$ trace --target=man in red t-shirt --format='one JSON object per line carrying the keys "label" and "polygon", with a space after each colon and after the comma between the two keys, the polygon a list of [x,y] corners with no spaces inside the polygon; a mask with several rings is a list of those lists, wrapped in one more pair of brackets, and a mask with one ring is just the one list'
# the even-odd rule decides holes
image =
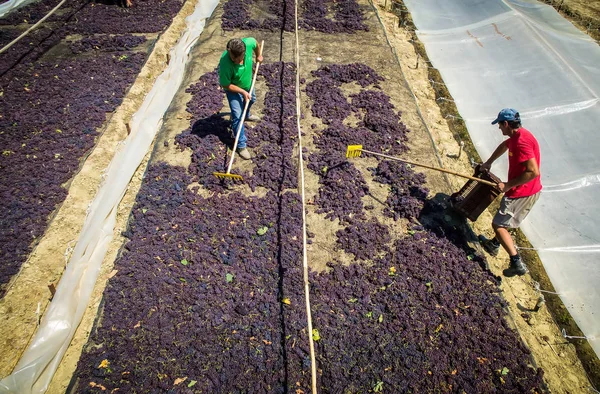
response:
{"label": "man in red t-shirt", "polygon": [[499,182],[498,187],[504,194],[498,211],[493,220],[492,225],[496,238],[488,239],[481,234],[479,238],[485,250],[492,255],[497,256],[501,244],[510,257],[510,264],[508,269],[503,270],[503,274],[508,277],[525,274],[527,269],[520,256],[509,233],[507,228],[518,228],[520,224],[528,214],[539,197],[542,188],[540,173],[540,155],[539,144],[533,135],[526,129],[522,127],[519,114],[515,109],[505,108],[499,112],[498,116],[491,124],[497,124],[503,135],[510,137],[499,145],[488,160],[481,165],[482,169],[489,170],[493,162],[508,151],[509,159],[508,182]]}

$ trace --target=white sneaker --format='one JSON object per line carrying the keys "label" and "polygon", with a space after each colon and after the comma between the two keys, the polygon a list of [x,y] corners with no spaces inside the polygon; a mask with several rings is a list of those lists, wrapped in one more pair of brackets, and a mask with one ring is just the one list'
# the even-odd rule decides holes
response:
{"label": "white sneaker", "polygon": [[257,115],[251,115],[246,117],[246,121],[253,122],[257,122],[261,120],[261,118]]}
{"label": "white sneaker", "polygon": [[247,160],[251,159],[251,157],[250,153],[247,148],[238,148],[236,151],[237,153],[242,159]]}

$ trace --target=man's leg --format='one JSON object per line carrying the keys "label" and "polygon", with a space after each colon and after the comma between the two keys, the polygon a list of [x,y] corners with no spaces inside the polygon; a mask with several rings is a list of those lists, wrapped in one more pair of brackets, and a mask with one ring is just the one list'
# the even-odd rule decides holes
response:
{"label": "man's leg", "polygon": [[243,122],[241,122],[241,118],[243,110],[244,101],[242,95],[238,93],[226,92],[226,94],[229,104],[231,112],[231,125],[234,138],[241,123],[241,129],[239,135],[238,148],[245,148],[247,142],[244,129]]}
{"label": "man's leg", "polygon": [[496,240],[498,240],[502,246],[509,255],[509,267],[503,270],[503,275],[507,277],[511,277],[516,275],[520,276],[526,274],[528,270],[526,266],[523,262],[514,244],[514,242],[507,228],[498,226],[493,222],[493,227],[496,234]]}
{"label": "man's leg", "polygon": [[523,275],[527,272],[527,268],[523,262],[516,248],[509,232],[507,228],[518,228],[529,212],[539,197],[539,193],[533,196],[512,199],[505,197],[502,199],[499,210],[493,220],[492,226],[496,234],[495,241],[502,245],[510,257],[509,268],[503,270],[504,276],[509,277],[517,275]]}
{"label": "man's leg", "polygon": [[506,227],[501,227],[493,223],[492,226],[495,232],[496,236],[496,240],[500,242],[501,245],[504,249],[509,255],[509,256],[513,256],[517,255],[517,251],[512,238],[509,232]]}
{"label": "man's leg", "polygon": [[251,108],[253,104],[254,104],[256,100],[255,89],[254,89],[251,94],[251,99],[246,115],[246,120],[249,121],[259,121],[260,119],[259,117],[255,115],[251,115]]}

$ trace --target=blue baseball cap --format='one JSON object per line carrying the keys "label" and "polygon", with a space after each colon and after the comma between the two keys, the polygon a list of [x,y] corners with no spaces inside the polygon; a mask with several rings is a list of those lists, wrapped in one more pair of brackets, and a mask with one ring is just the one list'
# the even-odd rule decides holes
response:
{"label": "blue baseball cap", "polygon": [[514,109],[510,108],[507,108],[503,109],[499,112],[497,118],[490,124],[494,125],[502,121],[520,121],[520,116],[518,112]]}

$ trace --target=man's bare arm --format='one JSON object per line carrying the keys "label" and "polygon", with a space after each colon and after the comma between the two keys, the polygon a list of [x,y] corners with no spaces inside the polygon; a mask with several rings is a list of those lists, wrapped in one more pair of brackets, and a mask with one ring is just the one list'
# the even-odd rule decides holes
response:
{"label": "man's bare arm", "polygon": [[490,170],[492,163],[500,157],[508,150],[508,145],[507,147],[506,141],[503,141],[496,149],[492,154],[488,160],[481,165],[482,169]]}
{"label": "man's bare arm", "polygon": [[262,63],[263,59],[262,53],[262,49],[261,45],[257,42],[257,45],[254,49],[254,53],[256,57],[257,62]]}

